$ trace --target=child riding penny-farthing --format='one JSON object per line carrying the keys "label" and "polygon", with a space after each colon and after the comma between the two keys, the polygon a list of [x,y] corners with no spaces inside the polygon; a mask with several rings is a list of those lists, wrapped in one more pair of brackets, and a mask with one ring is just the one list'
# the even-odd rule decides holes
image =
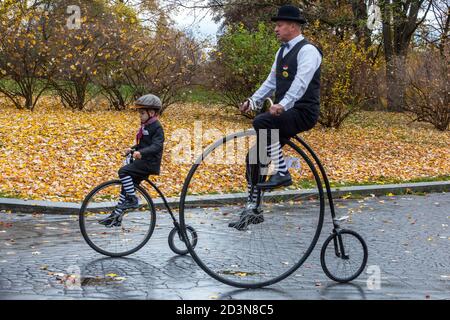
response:
{"label": "child riding penny-farthing", "polygon": [[[366,244],[360,235],[353,231],[340,228],[335,212],[328,178],[320,161],[309,145],[297,136],[288,141],[281,141],[284,146],[282,150],[292,178],[292,184],[273,190],[257,187],[273,171],[273,163],[257,155],[255,130],[248,130],[228,135],[209,145],[198,158],[192,167],[184,183],[180,200],[180,225],[182,231],[188,225],[198,233],[196,246],[188,245],[189,253],[203,270],[212,277],[228,285],[245,288],[255,288],[270,285],[282,280],[297,270],[306,260],[313,250],[319,238],[324,220],[325,198],[322,181],[324,181],[333,221],[333,229],[331,235],[326,239],[321,251],[321,264],[324,271],[329,278],[339,282],[348,282],[359,276],[365,267],[368,255]],[[245,206],[249,197],[255,197],[257,205],[253,207]],[[200,199],[190,196],[205,193],[209,195],[203,195]]]}
{"label": "child riding penny-farthing", "polygon": [[142,181],[147,182],[152,188],[154,197],[160,198],[172,221],[174,226],[169,235],[168,240],[171,250],[177,254],[183,255],[188,253],[183,239],[189,239],[191,246],[195,248],[197,235],[193,228],[186,226],[187,235],[183,238],[177,221],[163,194],[155,184],[148,179],[149,175],[159,175],[164,139],[163,129],[158,120],[158,114],[162,107],[160,99],[152,94],[148,94],[138,99],[133,107],[138,110],[141,121],[141,126],[136,137],[136,145],[126,151],[127,158],[123,166],[118,172],[120,180],[113,180],[105,182],[96,187],[87,195],[82,204],[79,215],[79,223],[82,235],[86,241],[93,249],[102,254],[114,257],[121,257],[134,253],[144,246],[153,234],[156,222],[156,212],[154,202],[150,194],[144,187]]}

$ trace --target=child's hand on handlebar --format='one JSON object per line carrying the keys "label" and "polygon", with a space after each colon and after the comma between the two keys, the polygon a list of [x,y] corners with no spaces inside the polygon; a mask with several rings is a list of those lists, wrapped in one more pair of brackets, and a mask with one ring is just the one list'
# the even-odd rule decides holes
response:
{"label": "child's hand on handlebar", "polygon": [[133,158],[139,160],[143,157],[142,156],[140,152],[139,151],[135,151],[133,154]]}
{"label": "child's hand on handlebar", "polygon": [[128,148],[124,150],[124,155],[126,156],[130,154],[131,152],[132,154],[132,149],[130,148]]}

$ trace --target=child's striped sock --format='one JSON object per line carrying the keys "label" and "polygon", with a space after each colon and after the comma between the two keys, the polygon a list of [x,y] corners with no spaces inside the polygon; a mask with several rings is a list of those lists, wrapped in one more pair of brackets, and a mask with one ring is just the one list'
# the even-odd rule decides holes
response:
{"label": "child's striped sock", "polygon": [[[119,202],[118,200],[117,206],[118,206],[124,203],[125,201],[125,195],[122,193],[120,193],[119,198]],[[113,213],[116,214],[122,214],[123,212],[123,210],[116,207]]]}
{"label": "child's striped sock", "polygon": [[126,194],[132,196],[136,196],[134,184],[132,179],[131,176],[122,176],[124,177],[120,177],[120,179]]}

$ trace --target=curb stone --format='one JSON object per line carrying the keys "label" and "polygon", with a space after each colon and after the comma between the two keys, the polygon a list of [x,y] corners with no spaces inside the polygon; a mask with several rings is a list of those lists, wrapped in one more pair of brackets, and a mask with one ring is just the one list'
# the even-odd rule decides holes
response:
{"label": "curb stone", "polygon": [[[351,197],[356,195],[363,196],[373,195],[378,196],[386,195],[390,193],[395,194],[399,194],[423,192],[429,193],[450,191],[450,181],[439,181],[435,182],[427,182],[396,184],[380,185],[373,185],[333,188],[331,188],[333,199],[350,195]],[[26,200],[7,198],[0,198],[0,210],[22,213],[39,213],[69,215],[77,215],[82,203],[59,202],[34,200]],[[241,203],[247,199],[247,193],[236,193],[232,194],[187,196],[185,203],[190,207],[199,207],[215,203],[219,200],[221,204],[234,204]],[[298,191],[274,191],[266,193],[264,200],[269,201],[272,199],[282,200],[290,197],[294,194],[299,194]],[[167,198],[169,205],[177,210],[179,203],[179,197]],[[163,209],[164,205],[162,199],[153,199],[157,209]],[[304,189],[299,193],[304,196],[316,193],[311,189]],[[113,206],[104,206],[103,204],[102,209],[112,209]],[[326,191],[324,191],[326,198]]]}

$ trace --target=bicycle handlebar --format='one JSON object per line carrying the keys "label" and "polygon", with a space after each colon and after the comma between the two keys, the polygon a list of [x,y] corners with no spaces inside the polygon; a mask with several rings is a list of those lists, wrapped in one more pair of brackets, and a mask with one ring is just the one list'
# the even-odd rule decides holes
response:
{"label": "bicycle handlebar", "polygon": [[267,101],[269,101],[269,107],[272,107],[274,104],[273,100],[270,98],[266,98],[264,102]]}
{"label": "bicycle handlebar", "polygon": [[131,163],[135,160],[133,156],[133,153],[137,150],[133,148],[130,148],[131,151],[124,156],[126,160],[129,156],[130,161],[129,159],[129,163]]}
{"label": "bicycle handlebar", "polygon": [[131,154],[131,155],[137,150],[134,148],[130,148],[130,152],[127,153],[126,152],[125,157]]}
{"label": "bicycle handlebar", "polygon": [[262,108],[262,105],[267,101],[269,101],[269,108],[273,106],[274,104],[271,98],[266,98],[263,102],[263,103],[258,106],[253,100],[254,99],[248,98],[247,100],[250,106],[250,110],[252,111],[256,111],[257,113],[261,112]]}

